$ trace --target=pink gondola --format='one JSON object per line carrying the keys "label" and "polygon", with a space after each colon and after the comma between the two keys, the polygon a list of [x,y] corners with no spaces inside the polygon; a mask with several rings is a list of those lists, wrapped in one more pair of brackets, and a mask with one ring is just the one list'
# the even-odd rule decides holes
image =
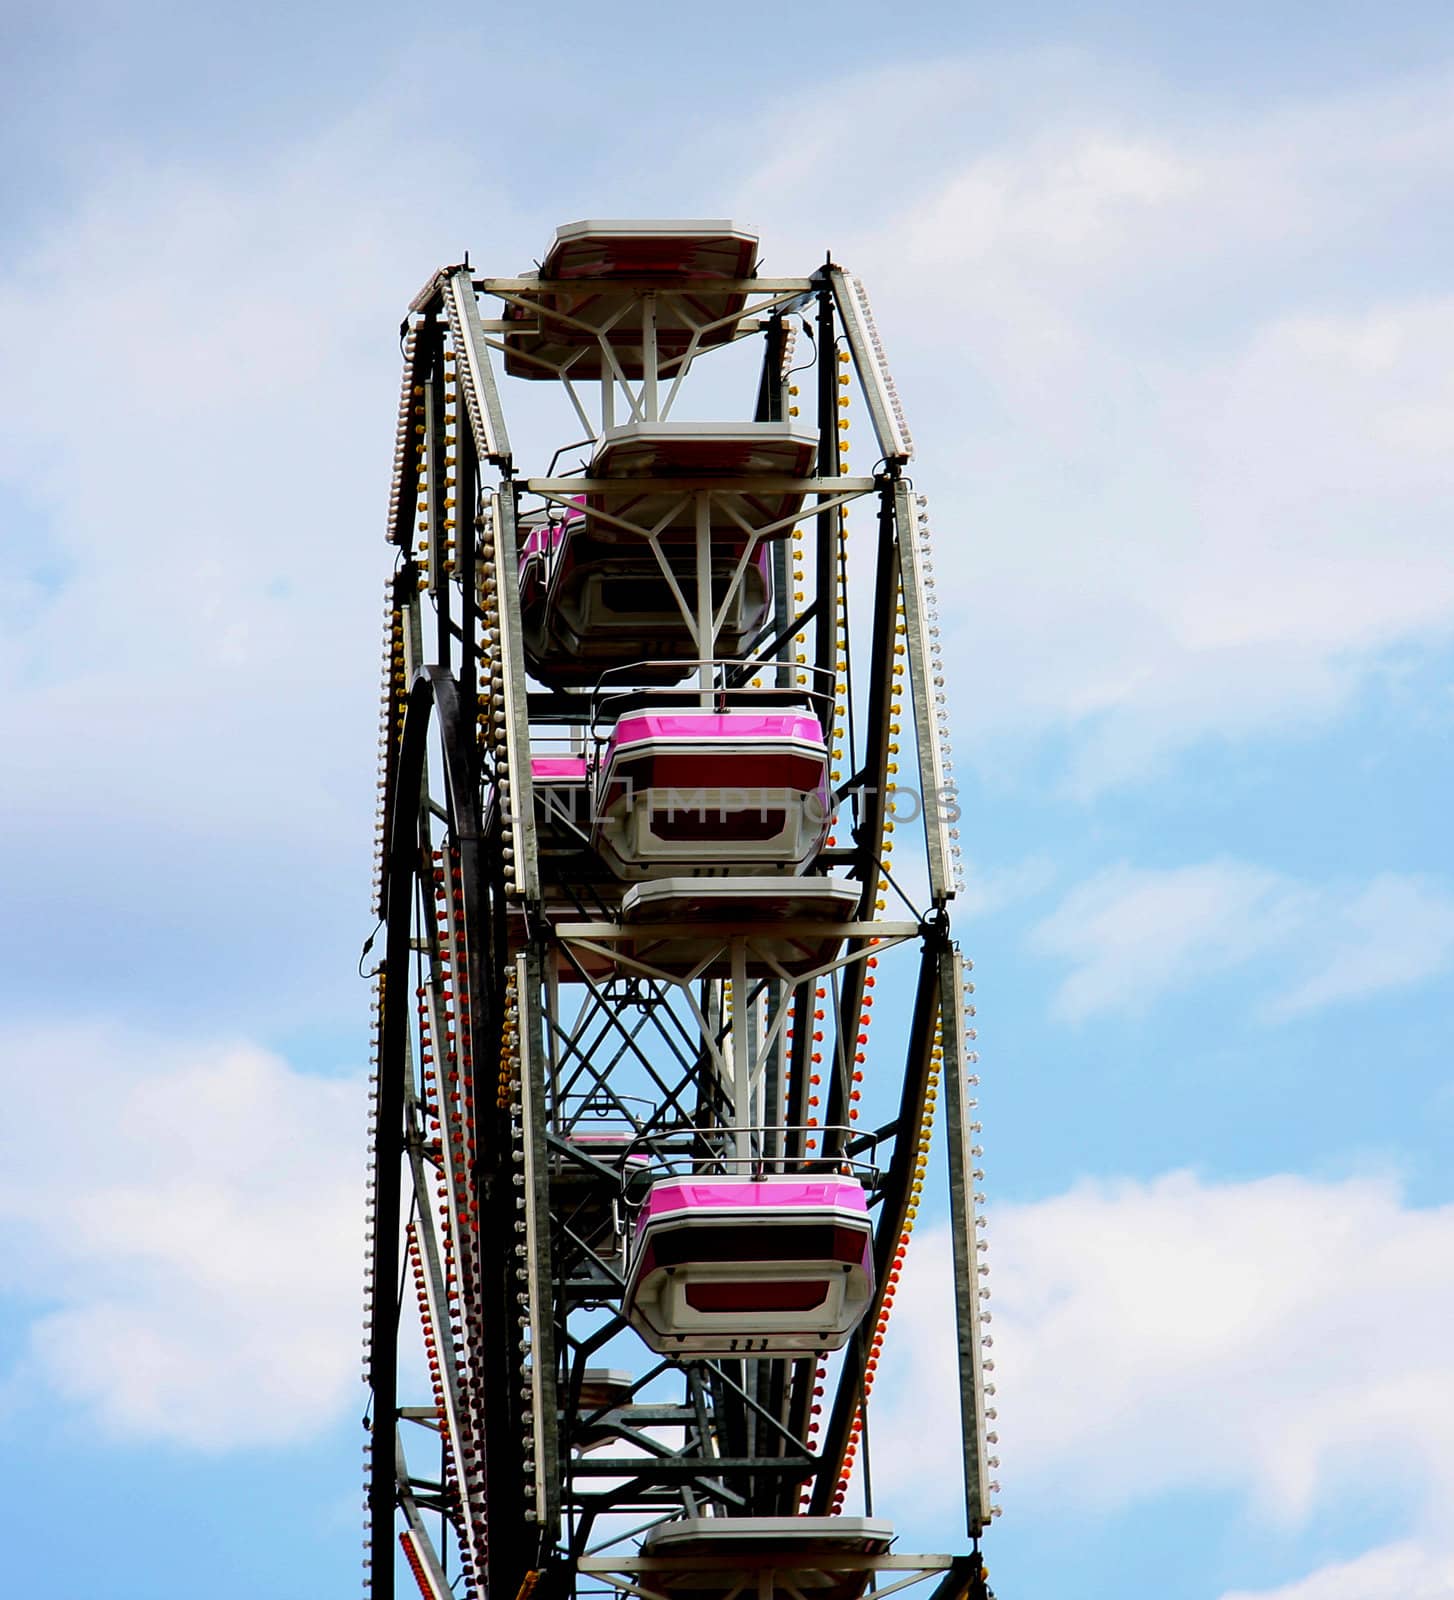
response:
{"label": "pink gondola", "polygon": [[637,1218],[623,1300],[624,1313],[650,1348],[662,1353],[687,1355],[804,1354],[842,1347],[868,1308],[873,1291],[872,1234],[863,1187],[847,1178],[710,1178],[666,1178],[654,1184]]}
{"label": "pink gondola", "polygon": [[[647,659],[654,663],[641,682],[676,682],[700,654],[688,617],[695,613],[697,591],[695,553],[672,546],[663,550],[681,598],[674,591],[650,545],[640,540],[625,545],[588,535],[583,512],[573,510],[564,520],[530,528],[522,545],[519,576],[521,611],[526,657],[532,674],[555,688],[593,684],[607,667]],[[743,537],[714,546],[710,571],[714,613],[723,613],[715,647],[728,656],[741,652],[767,624],[772,602],[771,553],[763,541],[742,566]]]}
{"label": "pink gondola", "polygon": [[[584,881],[579,863],[589,858],[591,800],[590,763],[583,754],[532,755],[531,764],[537,855],[543,866],[567,858],[574,892],[563,892],[558,879],[548,877],[542,891],[547,905],[555,916],[569,916],[577,911]],[[579,980],[582,968],[595,977],[609,976],[613,963],[595,952],[581,951],[573,962],[557,948],[554,955],[557,976],[567,981]],[[622,884],[602,867],[590,878],[589,899],[593,910],[605,915],[616,914]],[[519,901],[509,901],[505,910],[510,943],[517,947],[529,943],[525,909]],[[488,839],[496,826],[499,792],[492,786],[486,789],[483,832]]]}
{"label": "pink gondola", "polygon": [[518,579],[522,618],[537,618],[542,617],[556,555],[566,536],[568,522],[582,523],[582,512],[573,511],[564,516],[522,525]]}
{"label": "pink gondola", "polygon": [[669,1600],[733,1600],[745,1594],[763,1600],[860,1600],[873,1574],[863,1557],[887,1554],[895,1539],[894,1525],[878,1517],[804,1516],[686,1517],[658,1524],[647,1532],[640,1548],[643,1556],[658,1560],[649,1578],[650,1591]]}
{"label": "pink gondola", "polygon": [[[532,755],[531,770],[538,849],[541,855],[578,854],[589,835],[591,805],[590,763],[585,755],[573,754]],[[493,830],[499,798],[498,792],[491,786],[485,795],[484,828],[487,835]]]}
{"label": "pink gondola", "polygon": [[825,841],[831,814],[828,752],[817,717],[801,711],[667,711],[623,716],[613,730],[601,762],[593,812],[593,844],[614,872],[627,879],[687,872],[801,872],[819,852]]}

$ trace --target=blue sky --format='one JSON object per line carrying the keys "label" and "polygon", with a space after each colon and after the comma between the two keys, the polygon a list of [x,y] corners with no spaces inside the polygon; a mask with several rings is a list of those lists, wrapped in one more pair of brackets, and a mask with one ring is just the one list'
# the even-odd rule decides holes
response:
{"label": "blue sky", "polygon": [[[67,5],[4,10],[6,203],[0,216],[0,720],[5,906],[0,932],[0,1065],[11,1113],[0,1136],[0,1491],[26,1536],[8,1543],[6,1586],[70,1597],[352,1593],[358,1567],[358,1305],[366,993],[353,968],[367,918],[383,524],[403,306],[440,261],[523,268],[559,222],[587,215],[725,215],[759,229],[769,270],[798,271],[833,253],[865,278],[919,448],[915,479],[933,507],[971,878],[961,931],[978,979],[1005,1514],[986,1550],[1000,1600],[1450,1600],[1454,1474],[1454,1083],[1449,1070],[1454,863],[1447,818],[1454,716],[1454,320],[1446,221],[1454,191],[1454,16],[1445,7],[1265,4],[879,8],[850,0],[817,17],[780,8],[556,7],[548,24],[430,7]],[[941,1408],[943,1235],[925,1228],[894,1325],[902,1356],[875,1392],[875,1482],[913,1548],[956,1543]]]}

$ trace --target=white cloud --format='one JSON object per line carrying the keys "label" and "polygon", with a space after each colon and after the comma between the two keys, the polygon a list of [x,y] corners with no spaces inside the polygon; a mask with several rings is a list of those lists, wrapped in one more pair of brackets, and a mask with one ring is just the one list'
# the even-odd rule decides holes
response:
{"label": "white cloud", "polygon": [[965,890],[954,900],[957,917],[968,918],[989,915],[1040,894],[1054,881],[1055,870],[1049,859],[1041,855],[1035,855],[1008,866],[997,868],[983,866],[976,862],[965,861]]}
{"label": "white cloud", "polygon": [[1454,902],[1414,879],[1384,873],[1337,908],[1335,917],[1322,925],[1327,944],[1319,968],[1269,1005],[1272,1015],[1292,1015],[1332,1003],[1422,981],[1444,970],[1454,952]]}
{"label": "white cloud", "polygon": [[1418,983],[1445,969],[1454,955],[1454,900],[1437,887],[1415,877],[1384,873],[1358,889],[1315,887],[1246,863],[1225,860],[1157,871],[1119,864],[1075,887],[1031,935],[1036,950],[1071,966],[1053,1002],[1058,1016],[1074,1021],[1109,1012],[1143,1013],[1165,994],[1264,957],[1282,973],[1278,979],[1261,978],[1262,985],[1282,983],[1264,998],[1263,1016],[1276,1019]]}
{"label": "white cloud", "polygon": [[[1092,788],[1209,729],[1232,735],[1337,710],[1379,650],[1440,635],[1454,613],[1454,577],[1444,547],[1454,314],[1443,297],[1365,293],[1375,240],[1411,237],[1447,178],[1448,97],[1439,81],[1227,124],[1157,108],[1156,88],[1064,55],[981,58],[865,75],[851,92],[884,113],[862,125],[812,110],[803,130],[834,129],[822,210],[724,148],[714,169],[760,227],[774,271],[815,262],[825,241],[867,276],[923,449],[922,484],[936,496],[943,593],[966,607],[944,625],[972,760],[1067,727],[1078,731],[1077,778]],[[26,848],[13,865],[13,892],[44,946],[77,936],[64,907],[104,897],[96,928],[137,906],[153,940],[215,951],[220,969],[252,970],[275,941],[282,882],[297,883],[290,981],[334,1024],[353,1004],[323,956],[364,924],[382,521],[397,365],[392,332],[407,296],[435,263],[463,252],[509,267],[528,258],[545,232],[537,194],[510,196],[453,144],[421,132],[400,83],[306,139],[243,161],[145,163],[123,148],[91,166],[80,203],[0,275],[0,365],[31,376],[0,396],[0,465],[44,533],[16,539],[10,604],[0,603],[0,734],[11,763],[0,818],[11,838],[41,840],[82,825],[99,853]],[[245,1029],[261,1021],[212,978],[205,994]],[[514,386],[511,413],[537,427],[542,396]],[[865,180],[889,200],[855,227]],[[763,147],[801,152],[809,146],[786,124]],[[459,221],[461,188],[489,227]]]}
{"label": "white cloud", "polygon": [[[991,767],[1024,742],[1069,731],[1074,785],[1085,792],[1144,773],[1171,752],[1210,735],[1238,738],[1331,718],[1392,646],[1439,647],[1454,633],[1454,568],[1447,558],[1447,507],[1454,484],[1454,299],[1420,266],[1436,249],[1429,220],[1448,209],[1453,122],[1448,78],[1434,73],[1374,94],[1334,96],[1232,117],[1168,105],[1155,83],[1101,79],[1102,65],[1056,55],[941,65],[915,95],[892,70],[860,88],[890,121],[841,125],[829,191],[817,213],[750,180],[744,189],[782,261],[831,232],[835,253],[866,277],[921,451],[916,478],[935,504],[940,570],[964,624],[950,639],[950,667],[976,691],[962,702],[977,758]],[[843,236],[852,195],[890,195],[869,226]]]}
{"label": "white cloud", "polygon": [[[186,948],[189,978],[166,1003],[194,1020],[205,1006],[245,1032],[294,1023],[337,1028],[360,1012],[346,952],[367,934],[382,588],[393,562],[383,538],[399,370],[396,327],[409,298],[434,266],[462,255],[457,184],[500,225],[509,213],[455,140],[431,145],[403,97],[384,95],[312,136],[235,165],[194,163],[183,149],[151,162],[123,150],[95,163],[79,203],[0,270],[0,368],[29,375],[0,394],[0,472],[35,515],[36,533],[0,531],[11,568],[32,579],[0,597],[0,741],[7,754],[0,823],[15,849],[7,884],[26,930],[0,988],[52,985],[56,963],[35,957],[71,941],[103,975],[147,952],[105,1004],[156,1013],[155,973],[174,971],[175,951]],[[129,933],[118,957],[95,948],[121,923]],[[44,847],[66,835],[86,841],[81,850]]]}
{"label": "white cloud", "polygon": [[[1127,1507],[1176,1490],[1231,1493],[1252,1518],[1290,1527],[1372,1479],[1401,1491],[1411,1527],[1436,1529],[1454,1482],[1454,1350],[1446,1335],[1454,1316],[1454,1205],[1421,1210],[1405,1204],[1394,1183],[1368,1178],[1323,1183],[1290,1175],[1221,1185],[1176,1172],[1150,1182],[1090,1181],[1043,1202],[996,1208],[991,1217],[995,1404],[1007,1514],[1067,1503],[1092,1510]],[[955,1388],[948,1294],[948,1238],[939,1228],[915,1239],[886,1350],[893,1352],[872,1421],[875,1475],[895,1482],[903,1500],[944,1508],[957,1475],[951,1430],[926,1431],[921,1424]]]}
{"label": "white cloud", "polygon": [[1129,219],[1137,212],[1166,206],[1194,194],[1200,182],[1193,166],[1157,143],[1127,139],[1093,130],[1066,142],[1052,136],[1025,149],[979,157],[949,181],[899,241],[910,260],[922,267],[965,267],[985,263],[998,268],[1012,255],[1023,265],[1061,266],[1068,258],[1082,268],[1108,253],[1120,254]]}
{"label": "white cloud", "polygon": [[186,1044],[127,1034],[99,1025],[4,1031],[0,1048],[7,1070],[7,1113],[0,1164],[0,1214],[9,1243],[0,1283],[30,1317],[27,1355],[10,1378],[11,1389],[50,1391],[120,1435],[169,1439],[210,1448],[302,1438],[331,1420],[358,1390],[357,1337],[361,1301],[363,1098],[359,1083],[304,1076],[273,1055],[246,1044]]}
{"label": "white cloud", "polygon": [[[332,842],[350,803],[335,787],[352,736],[366,740],[381,583],[389,567],[382,535],[398,364],[390,327],[375,307],[408,297],[440,243],[407,236],[420,181],[408,158],[387,153],[388,112],[382,108],[248,174],[120,164],[61,228],[0,280],[0,362],[32,374],[25,394],[0,397],[1,469],[26,486],[48,515],[49,559],[66,567],[46,606],[7,617],[0,672],[6,685],[5,734],[26,781],[10,803],[49,816],[92,797],[74,787],[78,754],[117,810],[147,822],[204,806],[213,826],[312,832],[314,842]],[[319,714],[346,691],[355,697],[355,718]],[[66,749],[78,723],[86,732],[83,752]],[[15,552],[22,566],[39,553],[28,544]]]}
{"label": "white cloud", "polygon": [[1454,1600],[1454,1556],[1432,1550],[1416,1541],[1404,1541],[1369,1551],[1351,1561],[1324,1566],[1303,1579],[1273,1589],[1241,1590],[1225,1593],[1220,1600]]}
{"label": "white cloud", "polygon": [[1036,928],[1031,941],[1041,952],[1069,962],[1073,969],[1057,990],[1055,1011],[1074,1021],[1099,1012],[1121,1010],[1139,1014],[1163,994],[1200,976],[1241,964],[1297,921],[1295,909],[1285,901],[1282,882],[1274,873],[1226,862],[1155,871],[1119,865],[1103,871],[1071,891],[1055,911]]}

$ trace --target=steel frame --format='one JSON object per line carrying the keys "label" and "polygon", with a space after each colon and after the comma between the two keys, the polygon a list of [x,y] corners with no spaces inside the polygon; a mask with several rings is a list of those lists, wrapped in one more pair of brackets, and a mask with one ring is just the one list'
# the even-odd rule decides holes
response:
{"label": "steel frame", "polygon": [[[562,1593],[587,1583],[658,1600],[649,1580],[671,1563],[591,1553],[629,1538],[628,1516],[828,1514],[839,1508],[901,1249],[917,1207],[936,1084],[942,1082],[952,1224],[967,1527],[975,1552],[957,1557],[858,1557],[865,1573],[914,1572],[877,1593],[942,1573],[935,1600],[983,1590],[977,1542],[991,1515],[982,1300],[965,969],[948,927],[955,873],[921,526],[905,471],[913,450],[861,285],[831,262],[807,279],[749,279],[713,288],[745,297],[742,311],[695,322],[686,300],[658,282],[611,283],[613,295],[642,298],[643,376],[629,379],[611,341],[622,305],[591,322],[558,309],[538,279],[476,277],[466,265],[441,268],[415,298],[401,333],[404,375],[387,531],[399,560],[389,588],[378,905],[388,933],[378,985],[367,1378],[371,1393],[367,1540],[373,1596],[394,1596],[396,1533],[420,1591],[438,1598],[462,1575],[473,1593],[511,1597],[543,1582]],[[683,975],[619,950],[654,929],[617,920],[618,891],[578,860],[543,855],[530,745],[552,728],[582,738],[594,714],[591,696],[530,689],[515,582],[521,508],[619,489],[619,480],[517,475],[491,356],[527,323],[481,315],[482,296],[596,342],[603,378],[573,380],[567,361],[552,370],[586,431],[669,416],[710,336],[765,338],[756,416],[783,417],[797,320],[817,363],[818,471],[810,480],[655,479],[651,488],[696,504],[698,610],[689,606],[660,547],[661,529],[594,512],[652,543],[698,649],[698,689],[708,697],[754,674],[783,688],[817,675],[838,687],[826,722],[842,755],[836,794],[851,842],[827,852],[860,885],[856,916],[836,927],[843,949],[803,971],[760,956],[740,924],[698,925],[702,962]],[[871,1193],[877,1285],[871,1310],[840,1359],[664,1361],[635,1346],[630,1372],[601,1404],[585,1402],[590,1358],[632,1338],[620,1309],[623,1220],[641,1161],[661,1170],[860,1171]],[[701,534],[715,503],[748,537],[734,586],[763,538],[774,539],[776,609],[770,629],[744,657],[722,665],[712,649],[728,603],[699,610],[710,590]],[[890,956],[913,988],[902,1068],[874,1067],[899,1088],[894,1113],[871,1133],[854,1128],[873,967]],[[883,915],[896,800],[917,782],[928,901],[910,922]],[[873,497],[871,615],[853,630],[846,508]],[[853,478],[843,462],[840,393],[850,364],[874,434],[875,471]],[[433,1400],[399,1393],[401,1281],[417,1301]],[[799,517],[754,523],[743,495],[794,492],[813,497]],[[653,359],[657,301],[692,328],[685,352]],[[764,1578],[759,1564],[740,1588],[795,1596],[811,1569]],[[824,935],[812,920],[773,926],[773,937]],[[621,1137],[593,1148],[582,1133],[610,1122]],[[432,1478],[414,1472],[421,1444],[438,1458]],[[582,398],[586,382],[600,386],[594,416]]]}

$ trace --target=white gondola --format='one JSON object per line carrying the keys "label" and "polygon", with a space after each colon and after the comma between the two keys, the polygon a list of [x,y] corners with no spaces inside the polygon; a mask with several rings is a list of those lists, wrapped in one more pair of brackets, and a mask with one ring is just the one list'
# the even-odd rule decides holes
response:
{"label": "white gondola", "polygon": [[[526,286],[507,302],[506,321],[520,325],[505,334],[505,370],[513,376],[535,379],[598,379],[615,371],[624,379],[641,379],[646,366],[645,352],[654,349],[657,369],[669,373],[699,353],[736,338],[747,297],[740,284],[754,276],[758,239],[729,220],[591,220],[558,227],[537,273],[524,275]],[[644,280],[660,288],[648,305],[639,288]]]}
{"label": "white gondola", "polygon": [[627,879],[697,871],[801,872],[823,848],[830,820],[829,755],[818,718],[804,711],[742,710],[718,712],[671,709],[624,715],[614,727],[601,761],[593,809],[593,844],[614,872]]}
{"label": "white gondola", "polygon": [[639,965],[677,977],[730,976],[730,940],[743,939],[749,975],[799,977],[820,970],[834,960],[846,936],[844,929],[859,905],[860,885],[835,877],[754,876],[668,877],[634,883],[625,893],[621,906],[623,938],[614,947],[618,954]]}
{"label": "white gondola", "polygon": [[[810,479],[816,467],[819,431],[789,421],[716,423],[642,420],[607,429],[594,450],[588,474],[595,481],[610,480],[612,487],[592,491],[586,498],[589,532],[605,540],[628,540],[650,534],[675,542],[690,542],[695,536],[701,491],[708,491],[706,511],[714,542],[741,551],[746,537],[786,538],[806,494],[799,481]],[[653,486],[652,479],[670,480],[670,487]],[[683,482],[697,486],[684,491]]]}
{"label": "white gondola", "polygon": [[872,1233],[863,1186],[851,1179],[802,1177],[738,1178],[716,1176],[661,1179],[653,1185],[636,1220],[623,1305],[629,1321],[653,1351],[690,1356],[795,1355],[841,1348],[865,1313],[873,1292]]}

